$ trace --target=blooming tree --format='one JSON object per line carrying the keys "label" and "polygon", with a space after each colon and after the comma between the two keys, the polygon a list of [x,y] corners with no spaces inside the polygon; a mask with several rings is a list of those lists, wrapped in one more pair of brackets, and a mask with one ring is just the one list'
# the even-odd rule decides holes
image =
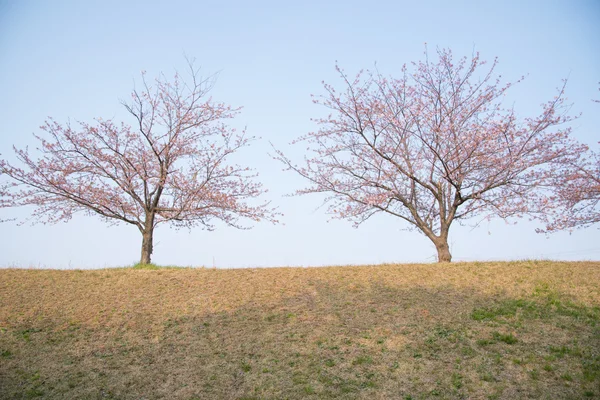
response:
{"label": "blooming tree", "polygon": [[[571,163],[564,165],[554,186],[555,192],[552,200],[560,205],[559,209],[554,207],[549,214],[544,216],[546,227],[537,231],[551,233],[564,230],[570,230],[588,227],[595,224],[600,223],[600,153],[589,150],[584,156]],[[600,103],[600,99],[593,102]]]}
{"label": "blooming tree", "polygon": [[586,156],[564,170],[562,179],[557,183],[554,201],[561,205],[561,209],[555,210],[546,218],[547,226],[542,232],[550,233],[563,230],[570,230],[587,227],[600,223],[600,154],[590,151]]}
{"label": "blooming tree", "polygon": [[352,220],[357,226],[378,212],[402,219],[429,238],[437,248],[438,262],[450,262],[451,256],[448,241],[449,230],[454,221],[465,220],[476,216],[508,218],[530,214],[537,215],[544,214],[553,207],[548,195],[557,167],[575,161],[586,148],[570,139],[570,129],[562,125],[573,119],[567,115],[562,86],[556,97],[543,106],[539,116],[519,119],[514,109],[502,107],[502,98],[512,84],[502,84],[494,72],[497,62],[486,68],[478,54],[455,61],[450,50],[438,50],[436,63],[428,59],[412,64],[413,73],[404,65],[399,78],[387,78],[376,72],[362,71],[353,79],[340,68],[336,67],[344,84],[341,91],[324,83],[326,94],[314,100],[331,111],[328,117],[316,120],[321,128],[298,139],[311,154],[300,167],[278,150],[276,157],[312,184],[297,194],[321,192],[329,194],[325,201],[334,217]]}
{"label": "blooming tree", "polygon": [[99,216],[109,222],[135,225],[142,235],[141,263],[150,263],[153,249],[153,235],[156,225],[167,223],[179,227],[201,226],[210,230],[214,228],[212,220],[219,220],[230,226],[244,228],[239,222],[240,218],[257,221],[265,219],[275,222],[276,212],[264,202],[251,205],[249,201],[265,192],[251,169],[227,162],[230,156],[250,143],[254,139],[229,127],[225,122],[238,114],[239,110],[212,100],[208,94],[214,83],[214,77],[203,80],[190,62],[191,78],[186,82],[178,74],[170,81],[163,74],[150,85],[142,73],[142,88],[134,90],[130,101],[122,103],[135,124],[131,125],[98,118],[93,123],[61,124],[49,118],[41,128],[46,133],[35,136],[39,143],[39,153],[33,154],[27,149],[14,149],[17,162],[0,160],[0,174],[7,178],[0,186],[0,207],[33,206],[33,220],[45,222],[68,221],[76,211]]}

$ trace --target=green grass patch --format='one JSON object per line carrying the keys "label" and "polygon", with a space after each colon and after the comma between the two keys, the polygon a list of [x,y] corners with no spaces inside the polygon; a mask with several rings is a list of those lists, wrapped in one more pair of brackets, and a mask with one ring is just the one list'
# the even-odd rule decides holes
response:
{"label": "green grass patch", "polygon": [[498,341],[511,345],[517,343],[517,338],[511,333],[507,334],[503,334],[496,331],[492,333],[494,341]]}
{"label": "green grass patch", "polygon": [[504,299],[491,306],[476,307],[471,313],[471,318],[476,321],[490,321],[502,323],[514,323],[516,320],[525,321],[533,319],[553,319],[558,316],[570,317],[594,327],[600,322],[600,308],[596,306],[585,306],[569,300],[561,299],[559,294],[551,293],[544,296],[536,292],[536,296],[533,300],[521,299]]}
{"label": "green grass patch", "polygon": [[537,310],[537,305],[535,302],[522,299],[505,299],[492,306],[481,307],[473,310],[471,314],[471,318],[476,321],[495,320],[499,317],[516,317],[517,311],[521,310],[525,311],[530,315]]}
{"label": "green grass patch", "polygon": [[131,269],[138,270],[175,270],[188,269],[190,268],[175,266],[161,266],[154,264],[149,264],[135,263],[131,268]]}
{"label": "green grass patch", "polygon": [[13,357],[13,355],[11,351],[6,349],[0,349],[0,357],[3,358],[8,359]]}
{"label": "green grass patch", "polygon": [[357,357],[352,361],[352,365],[362,365],[371,364],[373,363],[373,359],[369,356],[363,355],[358,357]]}

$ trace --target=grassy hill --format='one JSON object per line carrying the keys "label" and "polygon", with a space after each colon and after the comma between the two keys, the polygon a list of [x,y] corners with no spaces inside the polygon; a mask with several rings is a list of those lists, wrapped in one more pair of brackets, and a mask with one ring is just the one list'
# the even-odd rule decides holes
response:
{"label": "grassy hill", "polygon": [[600,262],[534,262],[464,263],[441,265],[388,265],[351,267],[220,270],[204,269],[162,269],[154,270],[112,269],[85,271],[29,270],[0,269],[0,399],[154,399],[158,398],[181,399],[414,399],[437,398],[504,399],[531,398],[600,398]]}

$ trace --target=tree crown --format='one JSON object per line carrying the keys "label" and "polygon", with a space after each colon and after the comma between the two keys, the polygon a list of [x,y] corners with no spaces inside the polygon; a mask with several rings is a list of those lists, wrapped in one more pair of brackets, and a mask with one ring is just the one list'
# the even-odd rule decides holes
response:
{"label": "tree crown", "polygon": [[228,162],[231,155],[252,142],[254,138],[229,127],[226,122],[238,115],[239,109],[212,100],[208,95],[216,77],[202,78],[190,62],[190,80],[186,82],[177,73],[171,81],[162,75],[150,84],[142,72],[142,87],[133,91],[129,102],[122,103],[133,119],[133,125],[98,118],[92,123],[61,124],[50,118],[41,128],[46,134],[35,135],[39,143],[39,158],[27,150],[14,148],[19,166],[0,159],[0,172],[11,179],[0,187],[3,207],[34,205],[33,217],[36,221],[53,222],[70,219],[76,211],[98,215],[111,222],[126,222],[144,230],[150,214],[153,226],[164,222],[183,227],[202,226],[212,230],[214,219],[241,229],[240,218],[255,220],[266,219],[274,221],[277,214],[266,202],[253,205],[248,201],[266,192],[251,169]]}

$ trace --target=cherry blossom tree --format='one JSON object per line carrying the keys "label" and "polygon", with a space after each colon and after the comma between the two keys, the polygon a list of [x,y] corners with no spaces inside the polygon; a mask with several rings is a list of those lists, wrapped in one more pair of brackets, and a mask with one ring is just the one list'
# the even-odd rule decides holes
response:
{"label": "cherry blossom tree", "polygon": [[185,80],[177,73],[171,81],[162,74],[150,84],[142,72],[142,87],[133,91],[130,101],[123,104],[134,125],[97,118],[94,123],[61,124],[49,118],[42,127],[44,134],[34,135],[39,144],[38,152],[15,148],[15,163],[0,159],[0,174],[6,178],[0,187],[0,207],[33,206],[33,221],[50,222],[67,221],[77,212],[98,216],[108,222],[132,224],[142,233],[141,264],[151,263],[154,228],[160,224],[191,228],[197,226],[212,230],[215,219],[235,228],[247,228],[239,222],[241,218],[254,221],[265,219],[274,222],[278,213],[265,202],[251,204],[251,200],[265,192],[252,170],[229,162],[229,157],[249,144],[254,138],[227,126],[226,122],[238,114],[240,110],[212,100],[208,95],[215,81],[215,76],[203,79],[190,61],[190,79]]}
{"label": "cherry blossom tree", "polygon": [[547,226],[542,232],[550,233],[565,230],[570,230],[588,227],[600,223],[600,154],[590,151],[576,163],[568,166],[563,170],[561,178],[556,183],[556,192],[553,200],[562,206],[558,209],[553,209],[551,213],[546,216]]}
{"label": "cherry blossom tree", "polygon": [[[600,153],[589,150],[586,154],[573,162],[563,165],[555,183],[555,191],[552,201],[560,205],[559,209],[554,207],[544,218],[546,225],[545,229],[538,229],[538,232],[547,233],[552,233],[565,230],[572,230],[591,226],[600,223]],[[599,99],[593,99],[595,103],[600,103]]]}
{"label": "cherry blossom tree", "polygon": [[399,218],[431,240],[436,247],[439,262],[451,262],[448,240],[450,227],[456,221],[496,216],[505,219],[527,215],[544,215],[553,207],[549,195],[558,167],[575,161],[586,148],[570,138],[568,106],[565,102],[563,84],[555,98],[544,104],[538,116],[519,118],[513,108],[505,108],[502,104],[503,97],[513,84],[501,84],[501,77],[494,74],[497,59],[488,67],[478,54],[455,61],[450,50],[437,50],[437,61],[432,62],[425,53],[425,60],[411,64],[412,73],[405,64],[398,78],[386,77],[376,71],[361,71],[354,79],[337,66],[344,87],[340,90],[324,82],[325,95],[315,98],[314,102],[329,109],[329,116],[315,121],[321,126],[318,131],[309,133],[295,142],[307,148],[309,154],[302,165],[297,165],[280,150],[275,157],[309,181],[311,185],[296,194],[327,193],[325,201],[334,217],[351,220],[358,226],[375,214],[383,213]]}

